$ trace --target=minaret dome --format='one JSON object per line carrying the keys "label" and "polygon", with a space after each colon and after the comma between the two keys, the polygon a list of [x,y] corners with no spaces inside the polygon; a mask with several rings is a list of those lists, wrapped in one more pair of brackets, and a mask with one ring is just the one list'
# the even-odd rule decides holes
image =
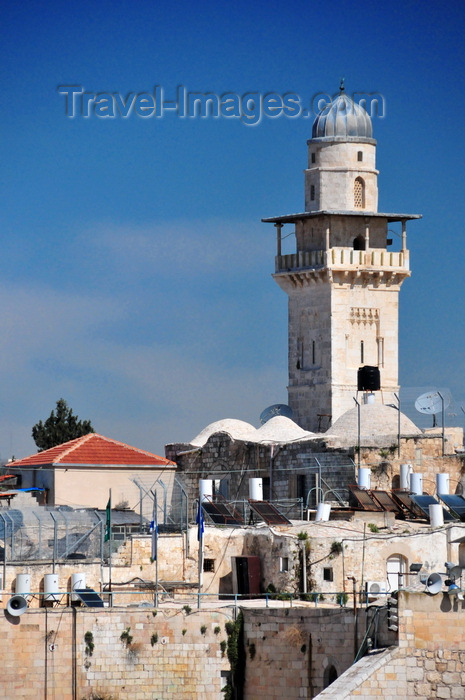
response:
{"label": "minaret dome", "polygon": [[346,140],[349,138],[368,139],[372,139],[373,135],[371,118],[363,107],[353,102],[351,98],[342,91],[332,102],[319,112],[313,124],[312,135],[312,139],[341,139]]}

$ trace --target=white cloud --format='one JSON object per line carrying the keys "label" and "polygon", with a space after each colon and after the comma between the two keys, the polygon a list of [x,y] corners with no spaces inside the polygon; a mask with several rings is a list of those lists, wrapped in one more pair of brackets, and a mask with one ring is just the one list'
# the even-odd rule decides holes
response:
{"label": "white cloud", "polygon": [[[258,221],[248,222],[234,222],[211,219],[203,221],[180,220],[164,223],[148,223],[143,225],[108,223],[95,224],[82,234],[86,242],[97,255],[110,256],[110,263],[123,267],[128,275],[136,271],[140,275],[161,275],[168,278],[182,274],[192,277],[206,275],[217,277],[225,274],[238,277],[250,271],[265,259],[271,260],[274,253],[274,230]],[[269,256],[263,249],[269,240]]]}

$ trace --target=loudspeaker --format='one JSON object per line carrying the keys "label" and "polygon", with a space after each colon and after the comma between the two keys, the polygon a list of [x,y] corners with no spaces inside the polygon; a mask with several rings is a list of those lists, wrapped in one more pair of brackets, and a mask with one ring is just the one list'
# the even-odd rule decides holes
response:
{"label": "loudspeaker", "polygon": [[20,595],[16,595],[11,597],[7,604],[7,611],[13,616],[19,616],[27,610],[28,606],[27,599]]}
{"label": "loudspeaker", "polygon": [[432,595],[436,595],[438,593],[442,590],[443,582],[441,576],[437,573],[431,573],[426,582],[426,592]]}
{"label": "loudspeaker", "polygon": [[366,365],[358,369],[357,378],[358,391],[376,391],[380,390],[380,371],[378,367]]}

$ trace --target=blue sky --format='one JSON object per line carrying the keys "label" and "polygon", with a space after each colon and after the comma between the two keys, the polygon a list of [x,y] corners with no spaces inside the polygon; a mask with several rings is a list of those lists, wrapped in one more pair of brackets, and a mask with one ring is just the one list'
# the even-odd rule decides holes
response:
{"label": "blue sky", "polygon": [[[402,287],[400,323],[400,382],[405,388],[449,387],[458,405],[465,402],[465,332],[463,309],[464,93],[462,80],[464,3],[310,2],[226,3],[147,2],[14,3],[8,0],[2,4],[1,124],[2,142],[1,275],[0,456],[23,456],[36,450],[30,434],[33,423],[48,416],[58,398],[64,397],[81,418],[90,418],[97,432],[161,454],[166,442],[187,441],[212,421],[233,416],[256,424],[266,405],[287,402],[287,299],[272,279],[275,250],[275,229],[260,218],[302,210],[306,143],[311,134],[312,118],[264,118],[253,127],[236,118],[181,118],[171,111],[160,118],[67,117],[60,85],[77,85],[92,93],[153,93],[156,84],[164,88],[166,99],[174,99],[179,84],[191,92],[297,94],[308,106],[316,93],[337,93],[340,78],[345,75],[347,92],[378,92],[385,98],[386,116],[373,119],[378,146],[380,210],[422,214],[424,218],[407,227],[413,275]],[[460,409],[455,422],[464,425]]]}

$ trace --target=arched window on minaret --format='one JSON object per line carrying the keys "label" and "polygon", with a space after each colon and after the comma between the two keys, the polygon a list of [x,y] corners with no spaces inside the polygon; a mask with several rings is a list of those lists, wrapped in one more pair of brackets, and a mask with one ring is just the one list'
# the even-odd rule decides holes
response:
{"label": "arched window on minaret", "polygon": [[365,208],[365,183],[362,177],[356,177],[354,184],[354,208]]}
{"label": "arched window on minaret", "polygon": [[356,250],[365,250],[365,240],[364,236],[360,235],[353,240],[353,249]]}

